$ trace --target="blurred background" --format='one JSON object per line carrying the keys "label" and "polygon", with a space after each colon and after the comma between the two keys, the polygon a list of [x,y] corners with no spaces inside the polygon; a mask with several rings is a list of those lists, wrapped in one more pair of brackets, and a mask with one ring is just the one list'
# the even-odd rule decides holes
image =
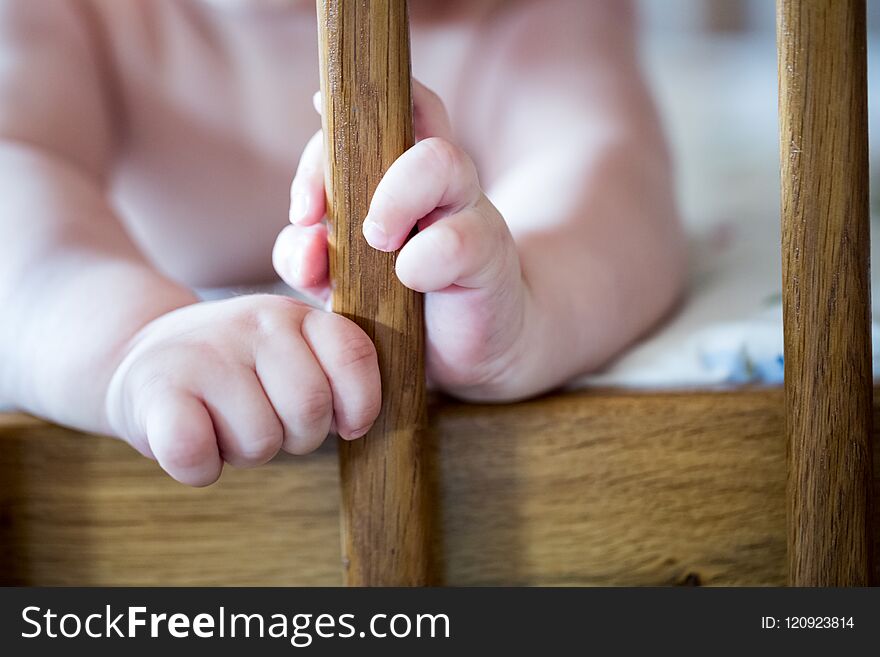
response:
{"label": "blurred background", "polygon": [[[644,65],[649,75],[678,159],[682,200],[688,219],[717,208],[703,205],[712,201],[699,191],[709,182],[714,192],[721,192],[725,184],[737,186],[731,176],[743,177],[752,184],[768,183],[767,175],[775,180],[768,190],[778,196],[777,128],[776,117],[777,89],[775,38],[775,2],[771,0],[639,0]],[[880,35],[880,2],[868,1],[870,64],[876,64],[878,39]],[[872,108],[871,121],[872,134],[877,134],[880,108]],[[871,96],[876,97],[877,66],[869,66],[872,79]],[[873,162],[879,151],[872,148]],[[727,201],[735,201],[735,193]]]}
{"label": "blurred background", "polygon": [[[589,378],[587,383],[645,386],[680,386],[753,382],[779,384],[782,378],[782,360],[779,169],[777,110],[777,65],[775,39],[775,2],[771,0],[638,0],[642,34],[642,59],[671,144],[675,162],[680,208],[690,236],[691,267],[689,300],[670,321],[599,376]],[[870,134],[879,135],[880,107],[873,102],[879,89],[880,1],[869,0]],[[880,148],[872,147],[872,192],[880,188]],[[879,235],[877,193],[872,193],[874,213],[873,235]],[[879,318],[880,280],[874,278],[875,317]],[[880,371],[879,335],[875,329],[875,371]],[[880,254],[874,247],[874,263]]]}

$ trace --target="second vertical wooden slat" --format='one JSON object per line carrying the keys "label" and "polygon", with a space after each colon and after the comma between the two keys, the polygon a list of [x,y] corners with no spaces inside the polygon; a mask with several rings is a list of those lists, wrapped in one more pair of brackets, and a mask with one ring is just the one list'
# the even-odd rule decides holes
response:
{"label": "second vertical wooden slat", "polygon": [[868,185],[866,21],[864,0],[778,0],[778,24],[782,198],[782,249],[785,340],[785,388],[789,461],[788,508],[789,580],[796,586],[838,586],[867,585],[871,579],[872,375],[869,260],[870,254]]}

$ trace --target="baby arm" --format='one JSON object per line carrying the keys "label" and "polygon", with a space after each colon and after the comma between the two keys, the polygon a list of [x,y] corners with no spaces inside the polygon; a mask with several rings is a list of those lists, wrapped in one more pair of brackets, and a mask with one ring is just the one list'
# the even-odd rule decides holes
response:
{"label": "baby arm", "polygon": [[533,356],[531,383],[538,392],[597,369],[654,326],[679,298],[685,278],[685,242],[674,199],[672,168],[657,114],[639,67],[634,13],[630,2],[559,0],[527,3],[519,15],[512,15],[501,39],[502,81],[512,93],[509,99],[486,92],[485,105],[491,109],[483,124],[489,126],[493,115],[498,126],[475,135],[484,166],[487,192],[507,221],[516,242],[525,279],[534,295],[536,313],[531,316],[530,346]]}
{"label": "baby arm", "polygon": [[[492,80],[473,86],[464,115],[474,118],[465,128],[482,168],[482,186],[472,159],[458,146],[439,98],[420,85],[415,84],[416,132],[422,140],[393,165],[377,188],[363,232],[369,244],[384,251],[400,248],[414,224],[421,231],[401,248],[396,275],[407,286],[425,293],[429,376],[442,389],[465,399],[509,401],[540,393],[601,365],[650,327],[673,302],[680,289],[683,270],[682,240],[673,202],[668,162],[658,123],[637,67],[631,15],[620,3],[588,2],[523,3],[483,38],[495,64]],[[275,251],[275,268],[291,285],[321,298],[327,293],[326,230],[319,222],[324,210],[320,133],[306,150],[292,186],[291,225],[280,234]]]}
{"label": "baby arm", "polygon": [[0,319],[0,398],[25,410],[80,429],[120,435],[179,480],[196,486],[210,483],[218,477],[224,462],[247,466],[265,462],[280,449],[303,454],[322,442],[334,421],[340,434],[351,439],[366,432],[378,412],[380,389],[374,348],[365,334],[347,320],[281,297],[255,296],[214,303],[197,303],[191,292],[155,271],[143,258],[106,202],[104,178],[114,147],[113,113],[89,39],[89,29],[74,2],[0,0]]}

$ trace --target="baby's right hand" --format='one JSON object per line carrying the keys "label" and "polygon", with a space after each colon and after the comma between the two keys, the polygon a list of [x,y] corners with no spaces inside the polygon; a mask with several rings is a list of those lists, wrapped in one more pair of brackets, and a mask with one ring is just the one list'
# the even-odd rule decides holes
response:
{"label": "baby's right hand", "polygon": [[268,461],[280,450],[303,455],[319,447],[333,426],[342,438],[353,439],[364,435],[376,419],[381,403],[380,381],[375,347],[362,330],[346,318],[309,307],[286,297],[259,295],[182,307],[151,322],[132,340],[108,387],[106,409],[109,426],[143,454],[154,459],[176,480],[194,486],[205,486],[218,479],[225,461],[234,466],[254,466]]}

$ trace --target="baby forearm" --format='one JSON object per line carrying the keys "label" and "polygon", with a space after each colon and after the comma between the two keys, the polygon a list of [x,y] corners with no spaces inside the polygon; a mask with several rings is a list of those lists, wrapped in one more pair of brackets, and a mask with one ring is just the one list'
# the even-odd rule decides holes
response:
{"label": "baby forearm", "polygon": [[76,168],[44,152],[7,142],[0,144],[0,240],[0,363],[0,399],[30,412],[86,430],[107,431],[103,407],[105,390],[125,343],[147,322],[166,312],[194,301],[192,293],[156,273],[144,262],[107,205],[99,186]]}
{"label": "baby forearm", "polygon": [[[529,294],[523,340],[528,346],[522,367],[537,393],[584,373],[598,369],[652,327],[673,304],[683,285],[685,257],[683,236],[677,217],[667,165],[660,145],[621,141],[608,143],[587,161],[567,160],[562,156],[534,163],[534,169],[513,174],[498,192],[516,240],[524,278]],[[540,187],[543,192],[538,198],[517,191],[528,187],[520,176],[532,176],[532,187]],[[541,176],[547,183],[534,185],[534,176]]]}
{"label": "baby forearm", "polygon": [[61,423],[90,431],[107,433],[108,429],[104,411],[104,399],[108,383],[129,339],[152,319],[194,301],[190,293],[158,277],[147,269],[134,263],[96,259],[74,268],[59,267],[40,285],[26,285],[19,291],[10,294],[8,319],[12,325],[3,327],[6,341],[4,361],[10,364],[11,381],[4,388],[13,404],[25,410]]}

